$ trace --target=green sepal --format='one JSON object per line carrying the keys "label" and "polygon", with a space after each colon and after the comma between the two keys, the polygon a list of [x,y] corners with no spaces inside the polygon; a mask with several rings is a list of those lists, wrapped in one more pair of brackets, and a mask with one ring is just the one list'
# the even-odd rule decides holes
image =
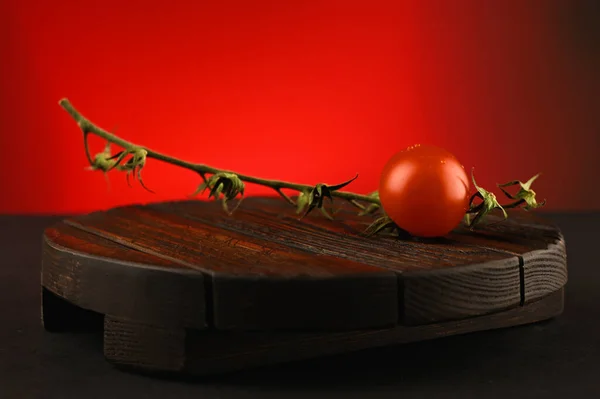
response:
{"label": "green sepal", "polygon": [[107,142],[103,151],[96,154],[94,158],[93,163],[87,168],[90,170],[99,170],[105,173],[112,169],[115,165],[116,161],[112,155],[111,157],[111,150],[110,152],[111,143]]}
{"label": "green sepal", "polygon": [[[546,202],[545,198],[542,202],[538,203],[536,199],[536,192],[530,188],[533,183],[541,174],[540,172],[534,176],[524,183],[520,181],[516,180],[512,181],[502,184],[498,184],[498,186],[506,196],[510,199],[517,200],[517,202],[521,202],[525,201],[526,205],[523,209],[528,210],[538,208],[544,206]],[[520,187],[519,191],[514,195],[510,194],[504,187],[514,186],[515,185],[519,185]]]}
{"label": "green sepal", "polygon": [[[301,219],[308,215],[310,212],[316,208],[320,209],[324,216],[333,220],[333,217],[323,209],[324,202],[324,198],[329,198],[330,202],[333,203],[333,199],[332,192],[336,191],[348,185],[358,177],[358,173],[356,176],[349,180],[339,184],[330,186],[324,183],[320,183],[314,186],[309,193],[301,192],[297,200],[297,213],[301,213],[306,207],[306,210],[301,217]],[[303,198],[304,195],[307,198]]]}
{"label": "green sepal", "polygon": [[501,209],[505,220],[509,217],[506,211],[499,203],[495,195],[488,191],[477,185],[474,175],[474,167],[472,170],[472,182],[477,191],[477,192],[471,199],[471,203],[476,198],[480,198],[483,202],[474,207],[471,204],[471,208],[466,214],[475,213],[475,216],[471,221],[470,216],[465,217],[465,221],[468,227],[473,229],[475,225],[483,221],[484,217],[495,209]]}
{"label": "green sepal", "polygon": [[[127,150],[121,151],[115,154],[110,153],[111,142],[107,142],[103,151],[95,155],[92,165],[88,168],[91,170],[100,170],[106,173],[113,169],[126,172],[127,183],[131,186],[129,176],[131,175],[140,182],[143,188],[150,192],[154,192],[145,185],[142,176],[142,171],[146,164],[147,158],[147,150],[140,148],[134,148]],[[132,156],[123,164],[124,159],[129,155]]]}
{"label": "green sepal", "polygon": [[[204,175],[201,175],[204,181],[200,184],[196,190],[191,196],[195,196],[209,189],[208,198],[213,198],[217,200],[221,199],[223,208],[226,213],[231,214],[238,208],[244,196],[245,186],[244,182],[236,174],[228,172],[220,172],[212,175],[207,179]],[[230,211],[227,202],[239,196],[241,197],[234,209]]]}

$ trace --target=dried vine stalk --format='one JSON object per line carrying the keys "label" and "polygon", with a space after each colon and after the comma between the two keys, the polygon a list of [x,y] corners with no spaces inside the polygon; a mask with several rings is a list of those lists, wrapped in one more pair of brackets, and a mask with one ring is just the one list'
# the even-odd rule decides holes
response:
{"label": "dried vine stalk", "polygon": [[[344,182],[337,184],[320,183],[313,186],[277,180],[270,180],[242,174],[197,163],[188,162],[127,141],[99,127],[86,118],[66,99],[60,99],[59,104],[77,123],[83,134],[85,154],[92,170],[99,170],[106,174],[113,169],[125,172],[129,183],[130,176],[141,184],[146,190],[151,191],[144,183],[142,173],[148,159],[154,159],[199,173],[202,181],[193,195],[209,191],[208,197],[221,201],[224,211],[231,215],[244,199],[245,182],[271,188],[286,201],[296,208],[296,212],[303,217],[318,208],[327,219],[333,219],[332,215],[325,210],[324,203],[326,197],[332,204],[334,198],[343,199],[359,209],[359,216],[381,214],[365,231],[368,236],[390,229],[402,235],[406,234],[387,216],[381,206],[378,191],[366,195],[340,190],[354,181],[359,174]],[[483,219],[486,215],[496,209],[500,209],[506,218],[506,208],[513,208],[523,205],[526,210],[543,206],[546,202],[537,203],[531,185],[539,175],[533,177],[525,183],[515,180],[498,186],[507,197],[515,201],[504,206],[499,204],[494,194],[478,186],[472,173],[473,183],[477,191],[471,198],[465,217],[466,225],[472,228]],[[90,133],[107,141],[104,150],[92,157],[89,149],[88,138]],[[296,201],[282,191],[286,189],[298,192]],[[510,194],[504,187],[517,186],[521,189],[514,195]],[[240,198],[233,210],[229,211],[228,202]],[[111,148],[113,144],[123,149],[112,155]],[[473,204],[477,198],[482,201],[477,205]]]}

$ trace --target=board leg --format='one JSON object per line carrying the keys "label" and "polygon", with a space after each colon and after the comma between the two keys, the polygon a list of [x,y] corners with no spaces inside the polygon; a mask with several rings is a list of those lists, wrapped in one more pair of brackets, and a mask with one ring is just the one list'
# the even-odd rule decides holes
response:
{"label": "board leg", "polygon": [[552,294],[524,306],[493,314],[444,323],[415,326],[402,326],[386,329],[351,331],[345,332],[317,333],[249,331],[233,332],[188,330],[187,351],[186,373],[198,375],[208,375],[236,371],[270,365],[351,352],[372,348],[435,339],[453,335],[525,325],[551,319],[561,314],[564,308],[564,290],[560,289]]}
{"label": "board leg", "polygon": [[185,369],[186,347],[186,330],[181,326],[159,327],[142,322],[114,316],[106,315],[104,321],[104,355],[107,360],[114,365],[123,368],[131,368],[139,371],[156,372],[181,372]]}
{"label": "board leg", "polygon": [[103,327],[103,315],[89,310],[83,309],[70,303],[64,299],[58,296],[46,288],[42,286],[41,299],[41,321],[44,328],[50,332],[84,332],[101,331]]}

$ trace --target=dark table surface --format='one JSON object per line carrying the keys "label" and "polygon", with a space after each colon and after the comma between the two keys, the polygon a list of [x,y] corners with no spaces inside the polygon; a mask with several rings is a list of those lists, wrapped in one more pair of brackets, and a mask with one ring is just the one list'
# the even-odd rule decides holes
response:
{"label": "dark table surface", "polygon": [[531,325],[452,337],[414,344],[369,350],[356,353],[237,373],[205,380],[185,381],[159,379],[121,372],[103,360],[101,338],[96,334],[52,334],[44,331],[40,322],[40,277],[41,237],[43,229],[61,218],[41,217],[0,216],[0,245],[2,257],[0,278],[0,398],[283,398],[479,398],[600,398],[600,251],[596,248],[600,243],[600,213],[582,214],[549,214],[563,230],[567,245],[569,276],[564,314],[552,320]]}

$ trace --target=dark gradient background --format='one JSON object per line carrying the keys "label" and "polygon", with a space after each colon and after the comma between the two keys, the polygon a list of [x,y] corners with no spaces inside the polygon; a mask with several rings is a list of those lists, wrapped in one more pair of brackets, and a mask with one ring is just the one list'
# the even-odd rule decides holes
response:
{"label": "dark gradient background", "polygon": [[[56,102],[65,96],[91,120],[129,140],[186,159],[245,173],[312,184],[322,181],[336,183],[360,173],[359,179],[348,188],[362,193],[376,189],[380,169],[391,154],[413,143],[433,143],[453,151],[468,169],[475,165],[479,183],[490,188],[497,182],[527,178],[540,171],[544,173],[534,187],[541,198],[548,198],[548,210],[599,210],[600,78],[599,1],[473,1],[150,1],[130,0],[79,1],[2,0],[0,4],[0,184],[0,213],[39,213],[84,212],[122,204],[184,198],[199,184],[196,174],[152,161],[145,171],[146,182],[157,194],[149,194],[138,186],[128,189],[123,176],[112,174],[110,192],[101,173],[87,172],[80,131]],[[266,194],[265,189],[249,187],[248,194]]]}

